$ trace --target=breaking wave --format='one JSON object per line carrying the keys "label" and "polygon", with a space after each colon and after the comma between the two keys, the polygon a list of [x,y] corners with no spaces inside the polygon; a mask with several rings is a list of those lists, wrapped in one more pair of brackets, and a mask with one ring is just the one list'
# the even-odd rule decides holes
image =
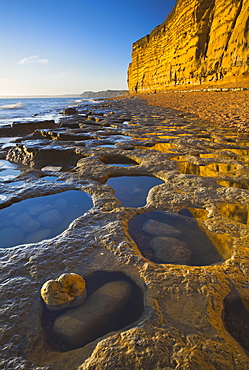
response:
{"label": "breaking wave", "polygon": [[20,103],[9,104],[0,106],[0,109],[6,109],[4,110],[11,109],[19,109],[24,107],[24,105],[23,104],[19,102]]}
{"label": "breaking wave", "polygon": [[100,103],[101,99],[101,98],[96,99],[94,98],[83,98],[81,99],[73,100],[70,105],[70,107],[78,107],[82,105],[93,104]]}

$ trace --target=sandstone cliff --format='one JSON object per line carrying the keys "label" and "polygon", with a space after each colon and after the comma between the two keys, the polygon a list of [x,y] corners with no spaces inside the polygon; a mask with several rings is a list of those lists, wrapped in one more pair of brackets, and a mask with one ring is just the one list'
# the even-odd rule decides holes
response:
{"label": "sandstone cliff", "polygon": [[140,92],[161,91],[171,86],[199,84],[204,82],[231,81],[249,78],[249,0],[178,0],[176,5],[172,12],[162,24],[154,29],[151,33],[133,44],[132,59],[128,72],[128,84],[130,92]]}

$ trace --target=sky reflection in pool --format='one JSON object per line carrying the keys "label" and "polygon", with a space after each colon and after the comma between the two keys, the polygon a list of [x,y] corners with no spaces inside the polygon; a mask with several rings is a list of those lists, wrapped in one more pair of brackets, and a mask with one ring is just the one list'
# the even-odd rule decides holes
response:
{"label": "sky reflection in pool", "polygon": [[111,148],[115,148],[115,145],[111,144],[105,144],[101,145],[98,145],[98,147],[104,147]]}
{"label": "sky reflection in pool", "polygon": [[115,196],[119,199],[123,206],[132,207],[141,207],[145,205],[147,196],[150,189],[157,185],[164,183],[164,181],[159,179],[155,177],[145,176],[123,176],[119,177],[111,178],[106,183],[111,186],[114,190]]}
{"label": "sky reflection in pool", "polygon": [[0,182],[5,182],[13,179],[19,175],[22,171],[24,168],[25,167],[19,164],[13,163],[12,163],[6,160],[0,160]]}
{"label": "sky reflection in pool", "polygon": [[47,175],[49,176],[45,176],[40,179],[52,182],[65,182],[64,180],[60,179],[56,176],[51,176]]}
{"label": "sky reflection in pool", "polygon": [[116,167],[114,166],[123,167],[130,167],[134,165],[126,164],[109,164],[109,166],[113,166]]}
{"label": "sky reflection in pool", "polygon": [[23,244],[35,243],[45,239],[50,239],[63,232],[69,226],[72,221],[87,212],[93,205],[90,195],[80,190],[72,190],[51,195],[27,199],[0,210],[0,248],[4,248],[11,247]]}

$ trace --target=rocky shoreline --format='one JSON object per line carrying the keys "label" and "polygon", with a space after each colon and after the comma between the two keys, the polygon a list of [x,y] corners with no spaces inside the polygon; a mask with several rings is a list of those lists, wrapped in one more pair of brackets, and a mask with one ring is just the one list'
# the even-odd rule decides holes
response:
{"label": "rocky shoreline", "polygon": [[[1,208],[29,199],[74,190],[82,190],[92,197],[93,207],[77,218],[60,235],[34,243],[1,249],[2,278],[0,287],[3,304],[1,310],[3,351],[1,366],[6,369],[142,369],[248,369],[248,312],[242,308],[248,307],[249,295],[248,275],[249,269],[249,254],[248,249],[249,153],[247,133],[243,131],[239,134],[227,125],[219,125],[200,118],[197,114],[145,104],[145,96],[106,101],[90,108],[78,109],[78,114],[62,118],[59,127],[37,128],[31,133],[19,132],[11,147],[1,148],[1,159],[25,165],[25,170],[13,179],[0,184],[1,192],[6,198],[1,200]],[[58,278],[63,273],[77,273],[85,279],[89,299],[98,302],[101,287],[121,280],[128,281],[133,294],[128,306],[123,306],[123,310],[128,310],[128,317],[114,325],[109,325],[88,343],[83,341],[82,347],[64,348],[59,344],[60,338],[47,335],[55,318],[47,313],[39,291],[46,280]],[[161,179],[160,183],[144,193],[146,204],[141,206],[124,205],[118,191],[124,196],[138,198],[144,185],[124,187],[124,177],[142,177]],[[160,250],[163,244],[171,242],[180,239],[170,250],[178,249],[177,259]],[[121,179],[117,189],[106,183],[112,178]],[[109,310],[107,315],[115,324],[117,319]],[[147,216],[146,220],[133,221],[139,216]],[[160,98],[155,94],[148,99]]]}

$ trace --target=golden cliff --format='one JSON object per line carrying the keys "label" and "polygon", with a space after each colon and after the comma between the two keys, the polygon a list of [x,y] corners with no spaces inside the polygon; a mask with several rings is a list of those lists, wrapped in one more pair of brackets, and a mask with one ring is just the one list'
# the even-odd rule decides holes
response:
{"label": "golden cliff", "polygon": [[181,85],[193,85],[205,83],[226,82],[233,82],[249,78],[249,0],[178,0],[176,6],[164,22],[149,34],[133,44],[132,57],[128,72],[128,85],[131,93],[142,92],[162,91],[172,86]]}

